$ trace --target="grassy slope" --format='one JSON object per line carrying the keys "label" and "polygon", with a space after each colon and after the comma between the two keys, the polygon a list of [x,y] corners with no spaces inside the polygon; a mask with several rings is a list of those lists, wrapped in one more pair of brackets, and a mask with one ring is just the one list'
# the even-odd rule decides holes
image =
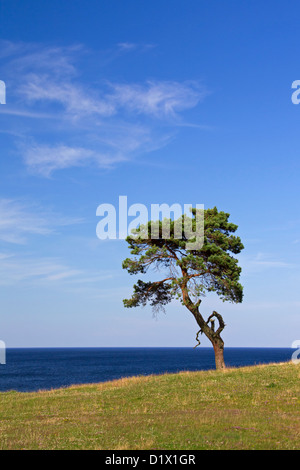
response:
{"label": "grassy slope", "polygon": [[206,371],[131,378],[99,384],[73,386],[69,388],[36,393],[0,392],[0,449],[190,449],[296,449],[300,447],[300,368],[291,363],[226,370],[226,372]]}

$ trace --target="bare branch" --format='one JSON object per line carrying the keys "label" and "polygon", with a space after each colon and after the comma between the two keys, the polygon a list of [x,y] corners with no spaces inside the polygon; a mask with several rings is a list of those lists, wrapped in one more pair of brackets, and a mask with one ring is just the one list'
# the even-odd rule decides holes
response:
{"label": "bare branch", "polygon": [[218,313],[218,312],[214,311],[213,312],[209,317],[206,322],[207,326],[209,322],[210,321],[214,318],[218,318],[217,319],[219,323],[219,327],[215,333],[216,336],[219,336],[221,332],[222,332],[225,327],[226,326],[222,316]]}
{"label": "bare branch", "polygon": [[197,344],[194,346],[194,350],[196,348],[201,344],[199,338],[199,334],[201,333],[202,335],[202,331],[201,329],[197,332],[196,337]]}

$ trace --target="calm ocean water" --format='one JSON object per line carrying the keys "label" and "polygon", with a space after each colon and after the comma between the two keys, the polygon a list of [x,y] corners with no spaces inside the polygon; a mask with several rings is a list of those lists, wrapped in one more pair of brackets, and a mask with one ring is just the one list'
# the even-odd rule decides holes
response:
{"label": "calm ocean water", "polygon": [[[34,391],[68,386],[72,384],[92,383],[105,381],[135,375],[159,374],[167,372],[177,372],[187,370],[193,371],[211,369],[215,367],[213,349],[200,347],[196,349],[190,348],[60,348],[8,349],[6,357],[6,365],[0,365],[0,391],[14,390],[21,391]],[[225,348],[225,359],[227,366],[238,366],[253,365],[262,363],[290,361],[293,350],[289,348]]]}

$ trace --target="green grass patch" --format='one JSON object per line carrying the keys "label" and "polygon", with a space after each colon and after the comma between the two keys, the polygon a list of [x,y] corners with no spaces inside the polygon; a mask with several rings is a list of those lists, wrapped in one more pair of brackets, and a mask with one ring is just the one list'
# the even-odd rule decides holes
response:
{"label": "green grass patch", "polygon": [[0,449],[109,449],[113,450],[130,449],[174,450],[219,449],[299,449],[300,442],[300,367],[290,363],[284,363],[215,371],[187,372],[154,376],[128,378],[106,383],[74,386],[68,388],[30,393],[8,392],[0,393]]}

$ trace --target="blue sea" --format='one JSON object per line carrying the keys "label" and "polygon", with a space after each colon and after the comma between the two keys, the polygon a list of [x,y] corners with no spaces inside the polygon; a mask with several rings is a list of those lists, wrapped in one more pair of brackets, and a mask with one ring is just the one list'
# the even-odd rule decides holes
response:
{"label": "blue sea", "polygon": [[[170,372],[207,370],[215,368],[213,348],[200,347],[195,349],[191,348],[42,348],[10,349],[6,350],[6,365],[0,365],[0,391],[14,390],[23,392],[64,387],[74,384],[78,384],[102,382],[129,376],[156,374]],[[291,360],[293,350],[289,348],[225,348],[225,359],[226,365],[235,367],[274,362],[282,362]]]}

